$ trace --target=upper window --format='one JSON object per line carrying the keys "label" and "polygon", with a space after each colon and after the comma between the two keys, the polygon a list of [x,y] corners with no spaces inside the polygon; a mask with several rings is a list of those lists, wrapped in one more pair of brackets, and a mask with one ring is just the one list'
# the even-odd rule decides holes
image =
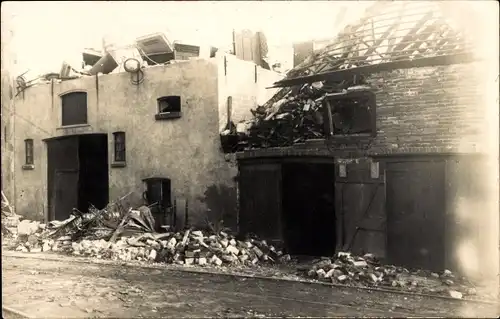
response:
{"label": "upper window", "polygon": [[87,92],[72,92],[61,96],[62,102],[62,126],[74,125],[81,124],[87,124]]}
{"label": "upper window", "polygon": [[26,139],[25,142],[25,165],[34,165],[34,160],[33,139]]}
{"label": "upper window", "polygon": [[158,110],[158,114],[156,114],[156,120],[160,119],[177,118],[181,116],[181,96],[164,96],[166,97],[161,97],[157,99]]}
{"label": "upper window", "polygon": [[375,95],[369,91],[355,91],[345,94],[330,96],[327,98],[329,102],[332,116],[332,123],[333,135],[376,135],[375,100]]}

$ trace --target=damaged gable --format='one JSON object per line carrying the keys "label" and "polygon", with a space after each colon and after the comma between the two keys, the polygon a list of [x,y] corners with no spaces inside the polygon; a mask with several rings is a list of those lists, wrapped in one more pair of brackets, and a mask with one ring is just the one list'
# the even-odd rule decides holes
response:
{"label": "damaged gable", "polygon": [[[439,3],[417,2],[377,2],[367,9],[365,15],[358,23],[348,26],[327,46],[315,52],[287,74],[286,78],[275,83],[274,88],[282,87],[272,98],[254,112],[254,119],[246,123],[247,131],[235,133],[238,137],[237,144],[224,149],[246,150],[244,149],[288,146],[312,139],[323,139],[327,137],[348,136],[351,143],[353,136],[363,135],[372,138],[376,136],[375,118],[376,104],[375,95],[367,82],[367,77],[378,72],[399,69],[453,64],[472,61],[472,46],[465,31],[453,24],[447,12],[447,6]],[[364,94],[352,94],[362,90]]]}
{"label": "damaged gable", "polygon": [[293,87],[288,94],[268,108],[262,106],[253,111],[254,118],[245,124],[247,131],[238,133],[237,139],[234,138],[230,141],[237,144],[232,149],[241,150],[252,148],[283,147],[313,139],[323,139],[329,136],[333,137],[340,136],[374,136],[376,132],[375,123],[375,95],[362,78],[342,83],[327,83],[319,82]]}

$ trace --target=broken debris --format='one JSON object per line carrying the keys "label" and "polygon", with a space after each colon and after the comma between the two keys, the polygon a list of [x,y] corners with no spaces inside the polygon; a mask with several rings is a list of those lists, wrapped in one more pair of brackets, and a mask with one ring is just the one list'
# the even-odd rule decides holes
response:
{"label": "broken debris", "polygon": [[[66,251],[75,255],[126,261],[138,260],[201,266],[211,264],[216,266],[227,265],[253,265],[264,262],[272,262],[282,256],[281,252],[270,246],[264,241],[249,239],[245,241],[237,241],[234,237],[223,232],[216,234],[200,231],[193,231],[189,229],[184,231],[167,233],[146,233],[129,237],[123,236],[114,243],[103,239],[95,240],[84,239],[77,242],[70,242],[71,236],[57,238],[56,240],[48,239],[43,240],[43,251]],[[25,251],[34,249],[30,246],[23,245],[19,250]]]}
{"label": "broken debris", "polygon": [[[325,130],[327,122],[325,116],[328,116],[324,106],[325,97],[334,95],[347,96],[356,91],[365,91],[371,88],[363,84],[363,78],[360,83],[348,81],[338,84],[325,84],[325,82],[317,82],[310,84],[306,84],[292,88],[280,99],[273,103],[271,102],[274,98],[269,101],[267,106],[259,106],[256,110],[252,110],[253,118],[249,121],[237,124],[241,129],[234,132],[227,130],[221,133],[225,138],[226,142],[236,143],[236,145],[226,145],[225,149],[240,151],[247,149],[290,146],[297,143],[301,143],[307,140],[325,138],[329,128]],[[334,133],[342,134],[359,133],[352,123],[342,116],[347,110],[350,115],[358,103],[358,100],[345,99],[338,103],[334,103],[331,108]],[[237,138],[227,138],[228,134]]]}
{"label": "broken debris", "polygon": [[[442,274],[433,273],[422,271],[411,272],[406,268],[389,265],[383,265],[371,254],[366,254],[362,257],[354,256],[347,252],[339,252],[332,258],[318,260],[307,269],[303,269],[307,272],[307,276],[318,280],[354,286],[383,287],[389,287],[408,290],[409,291],[432,292],[446,293],[449,297],[460,299],[464,295],[475,295],[475,289],[468,287],[466,282],[454,276],[452,272],[448,270],[444,270]],[[447,278],[455,278],[454,282]],[[464,290],[460,293],[458,290]]]}

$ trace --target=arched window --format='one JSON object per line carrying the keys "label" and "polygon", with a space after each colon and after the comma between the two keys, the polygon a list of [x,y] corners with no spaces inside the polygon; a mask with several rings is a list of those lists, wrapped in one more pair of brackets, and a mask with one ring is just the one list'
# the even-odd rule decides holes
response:
{"label": "arched window", "polygon": [[87,92],[71,92],[61,96],[62,104],[62,126],[74,125],[81,124],[87,124]]}

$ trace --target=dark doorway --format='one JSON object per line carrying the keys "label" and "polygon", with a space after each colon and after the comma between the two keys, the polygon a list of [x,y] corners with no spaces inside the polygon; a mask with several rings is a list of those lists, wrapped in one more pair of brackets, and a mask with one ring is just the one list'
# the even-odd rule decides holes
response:
{"label": "dark doorway", "polygon": [[90,204],[94,205],[98,209],[104,208],[108,203],[108,191],[109,187],[108,182],[108,149],[107,136],[104,134],[93,134],[91,135],[81,135],[79,138],[79,164],[80,162],[78,209],[81,211],[87,211]]}
{"label": "dark doorway", "polygon": [[335,220],[335,203],[334,199],[335,171],[334,164],[302,163],[286,163],[282,165],[283,216],[285,241],[288,254],[296,255],[319,256],[330,256],[334,254],[336,245]]}
{"label": "dark doorway", "polygon": [[87,135],[71,136],[47,140],[48,164],[48,196],[49,220],[63,220],[68,218],[73,208],[86,212],[91,204],[100,209],[106,206],[108,202],[108,191],[109,187],[108,174],[108,161],[107,134],[89,134]]}

